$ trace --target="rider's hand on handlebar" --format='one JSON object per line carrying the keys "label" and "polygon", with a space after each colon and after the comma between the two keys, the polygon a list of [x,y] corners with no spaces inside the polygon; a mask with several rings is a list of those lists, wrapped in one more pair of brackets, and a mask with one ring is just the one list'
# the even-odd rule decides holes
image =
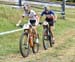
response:
{"label": "rider's hand on handlebar", "polygon": [[20,19],[16,25],[18,28],[20,25],[21,21]]}

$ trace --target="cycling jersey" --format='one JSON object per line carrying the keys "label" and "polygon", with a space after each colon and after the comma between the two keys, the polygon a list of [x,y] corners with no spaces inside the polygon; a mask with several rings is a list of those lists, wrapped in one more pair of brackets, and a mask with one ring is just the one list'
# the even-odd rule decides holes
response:
{"label": "cycling jersey", "polygon": [[29,18],[28,24],[32,24],[35,23],[35,25],[38,25],[37,16],[35,12],[36,11],[30,10],[30,12],[29,13],[25,12],[24,12],[23,16],[28,16]]}
{"label": "cycling jersey", "polygon": [[54,23],[53,19],[48,18],[48,15],[53,15],[54,16],[55,15],[53,11],[51,10],[47,12],[45,11],[44,10],[41,14],[41,16],[46,15],[45,21],[49,23],[50,26],[54,26]]}
{"label": "cycling jersey", "polygon": [[36,20],[36,15],[35,11],[31,10],[30,11],[29,13],[25,12],[24,12],[23,16],[28,16],[29,18],[29,20]]}
{"label": "cycling jersey", "polygon": [[51,10],[49,11],[48,12],[48,13],[45,11],[44,10],[41,14],[41,16],[46,15],[56,15],[53,13],[55,12]]}

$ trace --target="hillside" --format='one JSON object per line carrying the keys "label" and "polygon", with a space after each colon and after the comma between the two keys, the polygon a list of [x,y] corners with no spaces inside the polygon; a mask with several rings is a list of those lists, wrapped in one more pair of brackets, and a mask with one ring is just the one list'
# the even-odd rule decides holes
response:
{"label": "hillside", "polygon": [[[66,9],[66,18],[65,20],[61,19],[59,13],[58,15],[58,19],[55,26],[56,26],[55,32],[56,42],[54,46],[54,47],[51,48],[47,50],[44,50],[42,46],[42,26],[39,26],[38,29],[40,36],[40,49],[39,53],[35,54],[32,54],[32,51],[31,53],[27,58],[23,58],[20,54],[19,49],[19,39],[22,32],[18,32],[7,35],[0,36],[0,62],[75,62],[75,58],[74,60],[75,56],[75,9]],[[15,25],[19,19],[21,15],[23,10],[19,9],[15,9],[10,7],[11,6],[1,5],[0,6],[0,32],[8,31],[11,30],[19,28],[15,26]],[[41,9],[34,8],[35,11],[41,11]],[[26,23],[27,21],[27,19],[24,19],[23,22]],[[60,8],[56,8],[50,7],[53,9],[58,9]]]}

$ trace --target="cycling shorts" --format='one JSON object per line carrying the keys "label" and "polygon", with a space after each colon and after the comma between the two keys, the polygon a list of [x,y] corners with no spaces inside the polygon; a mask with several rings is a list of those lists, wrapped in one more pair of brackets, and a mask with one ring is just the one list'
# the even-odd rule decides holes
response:
{"label": "cycling shorts", "polygon": [[54,20],[46,17],[45,21],[46,19],[46,22],[48,22],[50,26],[54,26]]}
{"label": "cycling shorts", "polygon": [[37,25],[36,24],[36,20],[30,20],[30,24],[33,26]]}

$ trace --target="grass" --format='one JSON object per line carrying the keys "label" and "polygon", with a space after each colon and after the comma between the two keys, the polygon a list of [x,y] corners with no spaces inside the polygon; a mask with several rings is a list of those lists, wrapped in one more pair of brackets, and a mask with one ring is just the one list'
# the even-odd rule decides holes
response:
{"label": "grass", "polygon": [[[13,9],[9,7],[4,5],[0,5],[0,32],[8,31],[8,30],[13,30],[13,29],[16,29],[16,25],[15,24],[17,23],[18,20],[18,22],[21,12],[19,12],[19,10]],[[14,33],[15,34],[5,35],[5,36],[3,35],[3,36],[0,36],[0,48],[1,50],[0,50],[0,57],[1,55],[10,54],[11,53],[11,51],[14,52],[14,53],[18,51],[18,44],[19,42],[17,42],[19,37],[18,37],[20,35],[20,33],[17,33],[18,34]],[[14,39],[12,40],[12,39]],[[8,46],[6,47],[6,46]],[[13,47],[13,46],[15,46]],[[15,39],[16,38],[16,39]],[[16,47],[17,46],[17,47]],[[15,47],[15,48],[14,48]],[[2,54],[3,53],[3,54]]]}
{"label": "grass", "polygon": [[17,4],[13,1],[9,0],[10,1],[6,0],[7,1],[3,0],[0,0],[0,4],[11,5],[19,5]]}
{"label": "grass", "polygon": [[[75,52],[74,54],[75,50],[75,41],[74,43],[75,39],[75,31],[74,33],[75,29],[75,19],[74,21],[75,17],[74,18],[75,14],[70,14],[75,12],[74,10],[75,10],[75,9],[70,9],[66,9],[66,18],[65,20],[61,19],[60,20],[60,16],[58,13],[58,17],[59,17],[57,21],[55,26],[56,26],[55,32],[56,42],[55,46],[49,50],[46,51],[42,50],[42,52],[35,55],[36,56],[31,56],[29,60],[27,61],[32,62],[61,62],[59,61],[64,62],[75,62]],[[15,60],[12,58],[14,57],[8,59],[6,57],[8,56],[8,57],[12,54],[17,55],[15,54],[20,54],[19,49],[19,39],[22,32],[17,32],[12,34],[0,36],[0,59],[1,60],[3,61],[2,62],[6,61],[7,62],[11,62],[9,61],[13,62],[11,59],[12,59],[14,60],[15,61],[14,62],[18,62],[18,59],[21,60],[23,60],[23,58],[16,58],[14,56]],[[12,8],[8,6],[2,5],[0,5],[0,32],[2,32],[10,30],[17,29],[17,27],[15,25],[18,21],[22,13],[23,13],[21,9],[17,10]],[[40,40],[41,40],[40,42],[42,46],[42,26],[39,26],[38,29],[38,31],[40,35]],[[34,8],[35,11],[40,11],[38,12],[42,11],[41,9],[37,10],[39,9]],[[24,20],[22,21],[26,23],[28,21]],[[5,60],[4,58],[2,59],[1,59],[2,57],[5,57],[6,58]],[[57,9],[59,10],[59,8],[54,8]],[[50,8],[54,9],[53,7]],[[40,46],[41,48],[43,47],[41,46]],[[42,19],[43,21],[43,18]]]}
{"label": "grass", "polygon": [[[72,37],[68,38],[68,41],[66,38],[66,41],[61,45],[60,43],[59,47],[55,47],[52,51],[51,49],[51,52],[47,52],[44,56],[44,57],[37,61],[38,62],[41,60],[42,61],[43,59],[43,62],[47,61],[47,62],[51,61],[49,62],[61,62],[59,61],[64,62],[69,62],[73,61],[74,62],[75,60],[74,59],[75,55],[74,57],[75,53],[74,55],[75,50],[71,50],[74,49],[75,49],[75,41],[74,43],[75,39],[73,39],[75,36]],[[69,59],[68,60],[68,58],[69,58]],[[32,60],[32,62],[33,62],[33,61]],[[35,61],[34,60],[34,62],[35,62]]]}

